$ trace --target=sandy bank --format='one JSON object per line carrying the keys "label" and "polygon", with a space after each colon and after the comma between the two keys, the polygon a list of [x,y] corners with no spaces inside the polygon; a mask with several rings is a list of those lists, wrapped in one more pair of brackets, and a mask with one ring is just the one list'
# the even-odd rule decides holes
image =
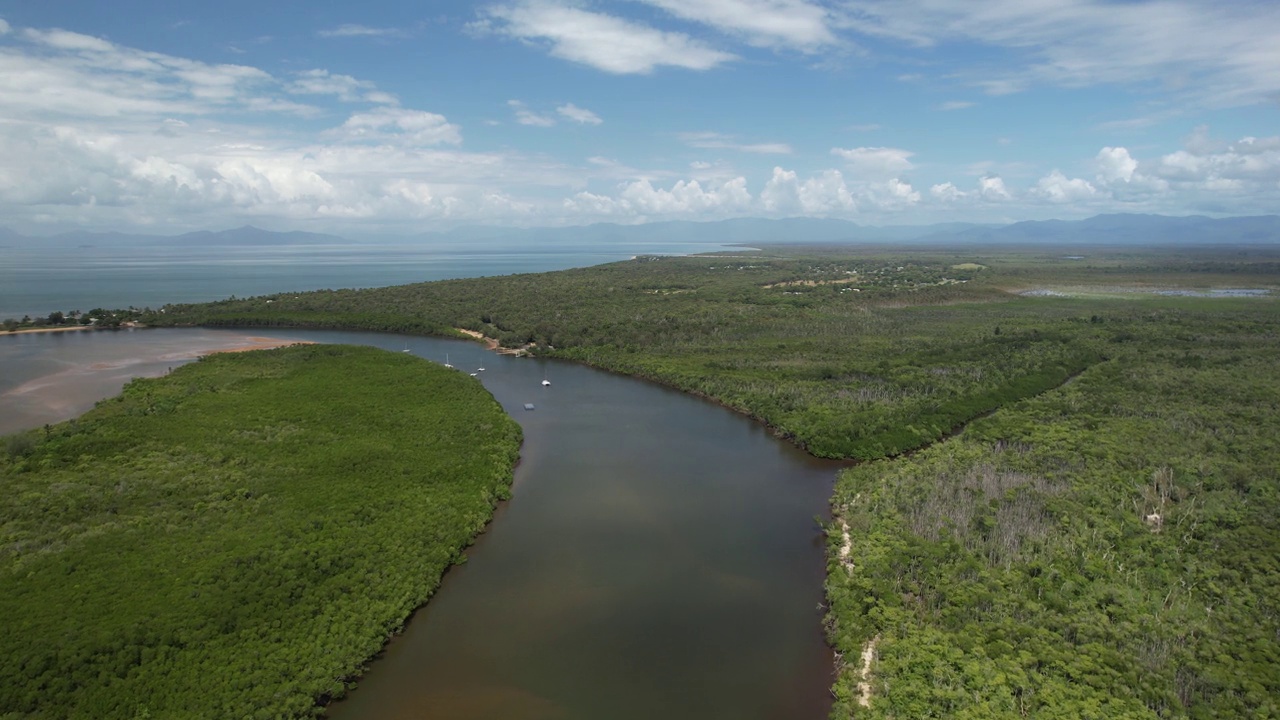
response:
{"label": "sandy bank", "polygon": [[91,330],[98,329],[94,326],[90,325],[70,325],[66,326],[26,328],[4,332],[0,332],[0,334],[18,334],[49,333],[75,331]]}
{"label": "sandy bank", "polygon": [[485,343],[487,349],[502,354],[521,356],[525,355],[533,344],[528,344],[520,348],[513,349],[501,347],[498,340],[487,336],[480,332],[472,330],[460,328],[453,328],[455,331]]}
{"label": "sandy bank", "polygon": [[316,344],[315,341],[303,341],[254,336],[246,338],[247,343],[228,348],[216,349],[209,350],[202,354],[207,355],[221,353],[233,353],[276,348],[297,345],[305,345]]}

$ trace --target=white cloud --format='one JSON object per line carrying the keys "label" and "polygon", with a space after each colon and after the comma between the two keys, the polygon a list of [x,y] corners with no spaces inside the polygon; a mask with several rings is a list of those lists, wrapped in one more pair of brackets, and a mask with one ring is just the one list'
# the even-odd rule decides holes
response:
{"label": "white cloud", "polygon": [[8,44],[0,48],[0,108],[9,119],[121,118],[126,120],[184,115],[209,115],[230,110],[242,110],[309,115],[318,113],[316,108],[281,98],[279,81],[258,68],[232,64],[210,64],[164,54],[123,47],[101,39],[67,31],[26,29],[21,35],[22,44]]}
{"label": "white cloud", "polygon": [[341,126],[349,138],[356,139],[367,139],[385,142],[397,142],[415,146],[462,143],[459,127],[448,122],[444,116],[429,112],[387,107],[353,115]]}
{"label": "white cloud", "polygon": [[864,189],[865,196],[881,209],[897,209],[919,203],[921,196],[909,183],[894,178],[882,183],[872,183]]}
{"label": "white cloud", "polygon": [[494,32],[524,41],[548,43],[550,55],[616,74],[648,74],[661,65],[697,70],[706,70],[737,58],[732,54],[714,49],[683,33],[666,32],[613,16],[592,12],[546,0],[528,0],[524,2],[491,7],[483,12],[484,19],[472,26],[476,30]]}
{"label": "white cloud", "polygon": [[968,194],[960,190],[950,182],[932,185],[930,191],[930,195],[934,198],[942,202],[952,202],[966,197]]}
{"label": "white cloud", "polygon": [[556,108],[557,113],[568,119],[581,124],[587,124],[598,125],[603,122],[601,118],[592,111],[578,107],[571,103],[567,103]]}
{"label": "white cloud", "polygon": [[883,127],[879,124],[873,123],[869,123],[865,124],[857,124],[848,126],[848,130],[855,132],[870,132],[879,130]]}
{"label": "white cloud", "polygon": [[1246,137],[1232,143],[1220,143],[1198,133],[1188,139],[1186,149],[1167,154],[1148,164],[1150,174],[1181,188],[1227,189],[1258,192],[1280,188],[1280,136],[1264,138]]}
{"label": "white cloud", "polygon": [[992,201],[1003,201],[1010,200],[1012,197],[1006,188],[1002,178],[995,176],[987,176],[979,179],[979,184],[978,194],[982,199]]}
{"label": "white cloud", "polygon": [[1086,180],[1079,178],[1068,178],[1056,169],[1048,175],[1039,180],[1034,190],[1035,194],[1052,202],[1060,203],[1079,202],[1095,198],[1098,194],[1097,189]]}
{"label": "white cloud", "polygon": [[951,0],[920,0],[908,4],[893,0],[847,0],[840,9],[839,26],[863,33],[893,38],[922,46],[974,42],[1008,50],[1016,56],[1005,64],[1016,69],[1004,72],[973,68],[959,71],[990,94],[1006,94],[1039,82],[1074,87],[1104,83],[1143,84],[1169,89],[1173,79],[1186,78],[1176,93],[1212,105],[1244,105],[1267,100],[1280,91],[1280,42],[1280,7],[1272,3],[1160,0],[1114,3],[1091,0],[1053,0],[958,3]]}
{"label": "white cloud", "polygon": [[1127,182],[1131,181],[1138,166],[1137,161],[1132,158],[1125,147],[1105,147],[1100,150],[1095,159],[1095,163],[1098,170],[1098,181],[1105,184],[1118,181]]}
{"label": "white cloud", "polygon": [[740,36],[752,45],[775,48],[784,47],[812,53],[822,47],[837,44],[837,38],[829,27],[829,11],[817,4],[803,0],[641,0],[649,4],[658,7],[682,19],[705,24],[729,34]]}
{"label": "white cloud", "polygon": [[336,28],[317,31],[316,36],[323,38],[368,37],[402,37],[404,33],[403,29],[393,28],[378,28],[355,24],[343,24]]}
{"label": "white cloud", "polygon": [[953,111],[973,107],[976,103],[969,101],[948,101],[941,104],[938,108],[944,111]]}
{"label": "white cloud", "polygon": [[692,132],[679,134],[680,139],[691,147],[703,149],[723,149],[755,154],[791,154],[793,151],[790,145],[785,143],[742,143],[729,136],[713,132]]}
{"label": "white cloud", "polygon": [[296,77],[286,88],[288,92],[296,94],[333,95],[344,101],[351,102],[363,100],[383,104],[396,104],[396,98],[390,94],[374,90],[375,85],[371,82],[359,80],[349,75],[334,74],[322,69],[315,69],[297,73]]}
{"label": "white cloud", "polygon": [[4,19],[0,18],[0,35],[7,34],[10,30],[10,26]]}
{"label": "white cloud", "polygon": [[738,177],[726,182],[704,188],[697,180],[676,182],[670,189],[656,188],[646,179],[638,180],[623,186],[615,198],[583,191],[564,201],[564,209],[573,213],[628,217],[638,219],[689,216],[702,217],[727,215],[748,210],[752,202],[751,194],[746,190],[746,178]]}
{"label": "white cloud", "polygon": [[910,159],[915,153],[903,149],[884,147],[858,147],[849,149],[832,148],[831,154],[841,158],[846,162],[851,170],[861,176],[874,176],[878,177],[893,176],[915,168]]}
{"label": "white cloud", "polygon": [[709,211],[742,210],[748,208],[751,198],[745,187],[745,178],[737,178],[716,188],[704,190],[697,181],[679,181],[669,190],[653,188],[646,179],[632,184],[622,191],[621,196],[641,213],[647,215],[663,215],[697,213]]}
{"label": "white cloud", "polygon": [[507,105],[512,108],[515,114],[517,123],[522,125],[538,127],[549,127],[556,124],[555,119],[549,116],[537,114],[531,110],[521,101],[512,99],[508,101]]}
{"label": "white cloud", "polygon": [[819,214],[846,213],[856,209],[856,203],[839,170],[828,170],[819,175],[800,182],[795,172],[775,167],[771,177],[760,194],[760,202],[765,211],[772,214]]}

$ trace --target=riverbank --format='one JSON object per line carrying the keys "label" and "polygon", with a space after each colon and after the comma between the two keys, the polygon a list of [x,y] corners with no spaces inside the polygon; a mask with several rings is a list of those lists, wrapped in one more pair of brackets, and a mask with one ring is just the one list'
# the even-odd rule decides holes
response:
{"label": "riverbank", "polygon": [[501,346],[499,340],[488,336],[478,331],[455,327],[453,330],[466,336],[477,340],[485,344],[486,348],[499,354],[510,355],[521,357],[528,355],[530,351],[535,345],[530,343],[518,348],[506,348]]}
{"label": "riverbank", "polygon": [[266,337],[250,336],[245,344],[227,348],[210,349],[204,356],[223,353],[237,353],[297,346],[317,344],[313,341],[305,340],[288,340]]}
{"label": "riverbank", "polygon": [[47,333],[68,332],[94,330],[105,329],[90,325],[75,325],[71,326],[44,327],[28,328],[21,328],[12,330],[0,331],[0,335],[15,335],[24,334]]}

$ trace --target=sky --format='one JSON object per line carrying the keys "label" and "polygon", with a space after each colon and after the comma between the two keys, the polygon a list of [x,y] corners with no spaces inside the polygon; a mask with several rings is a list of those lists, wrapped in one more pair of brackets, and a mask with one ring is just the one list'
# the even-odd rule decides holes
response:
{"label": "sky", "polygon": [[758,217],[830,217],[872,225],[1072,219],[1113,212],[1224,216],[1280,213],[1280,4],[1271,0],[982,0],[499,0],[495,2],[321,1],[0,0],[0,226],[35,235],[76,229],[160,233],[243,226],[357,235],[404,234],[475,224],[523,227]]}

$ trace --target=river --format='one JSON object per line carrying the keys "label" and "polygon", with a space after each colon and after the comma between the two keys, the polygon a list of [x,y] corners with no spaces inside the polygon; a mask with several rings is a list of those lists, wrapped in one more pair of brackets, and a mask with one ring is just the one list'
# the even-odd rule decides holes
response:
{"label": "river", "polygon": [[[750,720],[824,718],[829,710],[833,660],[821,633],[824,539],[813,517],[825,515],[837,464],[808,457],[753,422],[713,404],[652,384],[568,363],[496,355],[471,342],[367,333],[279,331],[272,337],[374,345],[450,364],[476,376],[523,426],[525,439],[511,500],[500,507],[489,529],[468,552],[470,562],[450,570],[436,595],[374,661],[354,692],[328,710],[334,720],[682,718]],[[117,391],[129,375],[162,373],[203,351],[247,345],[248,335],[228,330],[180,329],[0,336],[0,433],[70,418]]]}

